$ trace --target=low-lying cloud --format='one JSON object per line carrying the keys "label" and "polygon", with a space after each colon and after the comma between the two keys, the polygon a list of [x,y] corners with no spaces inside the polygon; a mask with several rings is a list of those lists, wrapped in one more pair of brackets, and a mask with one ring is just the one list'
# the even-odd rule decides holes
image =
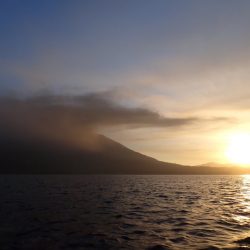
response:
{"label": "low-lying cloud", "polygon": [[46,138],[58,140],[75,141],[80,140],[81,137],[87,133],[106,126],[119,126],[121,125],[129,127],[179,127],[201,122],[214,122],[228,119],[221,117],[207,119],[196,117],[184,117],[180,118],[170,117],[164,117],[153,111],[143,108],[130,108],[119,104],[113,101],[108,94],[102,93],[93,93],[80,96],[41,96],[24,99],[12,98],[1,98],[0,103],[0,129],[6,133],[11,132],[15,137],[15,134],[25,137],[31,137],[38,136],[42,138]]}

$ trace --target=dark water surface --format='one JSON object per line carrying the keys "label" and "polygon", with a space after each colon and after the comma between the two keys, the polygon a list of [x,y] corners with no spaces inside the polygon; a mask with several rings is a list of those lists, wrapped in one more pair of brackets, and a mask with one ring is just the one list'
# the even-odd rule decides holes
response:
{"label": "dark water surface", "polygon": [[250,203],[250,176],[73,176],[0,176],[0,249],[122,249],[167,249],[250,249]]}

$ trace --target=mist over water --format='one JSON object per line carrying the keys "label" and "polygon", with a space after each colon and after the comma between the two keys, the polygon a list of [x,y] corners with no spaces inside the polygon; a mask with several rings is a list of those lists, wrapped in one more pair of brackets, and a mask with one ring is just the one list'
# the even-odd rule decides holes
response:
{"label": "mist over water", "polygon": [[68,176],[38,176],[4,176],[0,177],[0,195],[1,199],[0,214],[0,244],[2,250],[13,249],[147,249],[161,244],[164,249],[217,249],[212,247],[235,249],[241,245],[235,242],[241,239],[242,246],[247,248],[247,237],[249,237],[250,223],[250,176],[78,176],[74,175]]}

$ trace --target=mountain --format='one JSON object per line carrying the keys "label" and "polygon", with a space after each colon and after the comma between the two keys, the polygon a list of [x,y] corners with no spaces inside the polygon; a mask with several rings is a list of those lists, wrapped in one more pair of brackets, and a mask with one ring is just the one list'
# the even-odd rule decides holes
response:
{"label": "mountain", "polygon": [[[0,173],[11,174],[143,174],[164,173],[165,169],[175,170],[174,166],[180,166],[176,164],[162,163],[150,157],[141,154],[129,149],[122,145],[102,135],[88,133],[83,140],[83,148],[69,143],[64,143],[52,140],[37,138],[31,138],[16,136],[1,136],[0,145],[0,164],[1,166]],[[164,164],[165,168],[161,168]]]}
{"label": "mountain", "polygon": [[197,166],[193,167],[170,163],[162,162],[134,151],[102,135],[91,133],[86,133],[81,140],[82,144],[75,145],[72,143],[66,142],[33,137],[10,135],[12,136],[4,135],[0,136],[0,173],[3,174],[243,174],[249,170],[232,167],[230,168],[221,167]]}
{"label": "mountain", "polygon": [[223,168],[227,167],[225,168],[232,167],[239,167],[235,164],[231,164],[227,163],[228,164],[222,163],[212,162],[208,162],[200,165],[197,166],[204,167],[210,167],[219,168],[223,167]]}
{"label": "mountain", "polygon": [[205,171],[209,172],[209,171],[213,174],[250,174],[250,166],[243,166],[235,164],[225,163],[208,162],[208,163],[196,166],[201,168]]}

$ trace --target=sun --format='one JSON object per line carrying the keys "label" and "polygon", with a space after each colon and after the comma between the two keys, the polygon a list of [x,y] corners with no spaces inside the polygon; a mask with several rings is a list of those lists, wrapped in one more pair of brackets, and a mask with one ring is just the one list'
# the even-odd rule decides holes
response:
{"label": "sun", "polygon": [[250,164],[250,134],[248,133],[236,133],[238,134],[234,134],[229,137],[228,147],[227,148],[225,154],[229,162],[236,164],[242,165],[246,165]]}

